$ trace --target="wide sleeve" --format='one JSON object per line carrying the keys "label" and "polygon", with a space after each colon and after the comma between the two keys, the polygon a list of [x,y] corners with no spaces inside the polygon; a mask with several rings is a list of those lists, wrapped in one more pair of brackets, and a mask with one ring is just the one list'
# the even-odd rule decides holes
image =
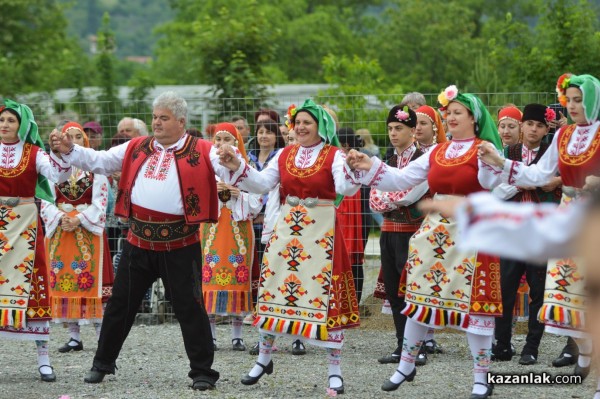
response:
{"label": "wide sleeve", "polygon": [[336,193],[346,196],[352,196],[360,189],[361,185],[360,181],[351,173],[349,173],[346,162],[346,154],[342,151],[336,151],[332,165],[332,172],[335,184],[335,189]]}
{"label": "wide sleeve", "polygon": [[40,215],[41,218],[44,223],[46,237],[51,238],[60,224],[62,219],[62,216],[66,214],[58,208],[55,204],[48,202],[44,200],[41,200]]}
{"label": "wide sleeve", "polygon": [[[235,181],[239,175],[220,164],[219,156],[217,153],[217,148],[212,145],[209,154],[210,161],[214,171],[215,175],[219,177],[222,181],[228,184],[233,184],[230,182]],[[243,161],[241,154],[238,149],[234,147],[235,154],[237,158],[241,161]]]}
{"label": "wide sleeve", "polygon": [[252,220],[259,214],[262,208],[262,196],[259,194],[254,194],[243,192],[236,198],[230,199],[230,203],[228,204],[231,208],[232,216],[235,221]]}
{"label": "wide sleeve", "polygon": [[122,144],[103,151],[99,151],[89,148],[82,147],[78,145],[74,145],[73,149],[67,154],[61,156],[72,165],[80,168],[84,170],[103,175],[110,175],[121,170],[124,157],[127,149],[131,141]]}
{"label": "wide sleeve", "polygon": [[556,204],[542,204],[505,202],[497,199],[490,193],[477,193],[468,197],[468,201],[459,207],[456,218],[460,236],[458,242],[460,247],[466,251],[479,251],[494,255],[530,262],[544,262],[552,258],[561,258],[573,255],[572,242],[577,233],[584,214],[584,207],[580,202],[570,206],[558,208]]}
{"label": "wide sleeve", "polygon": [[81,222],[82,227],[96,235],[100,236],[103,234],[106,221],[106,213],[108,201],[108,195],[109,183],[107,178],[102,175],[94,174],[92,202],[86,209],[77,215],[77,216]]}
{"label": "wide sleeve", "polygon": [[507,200],[515,196],[519,191],[517,187],[502,183],[494,188],[491,193],[497,198],[501,200]]}
{"label": "wide sleeve", "polygon": [[257,194],[265,194],[274,189],[280,183],[280,175],[278,161],[281,151],[280,151],[271,159],[267,167],[260,172],[250,166],[242,158],[238,170],[232,173],[229,179],[228,183],[245,191]]}
{"label": "wide sleeve", "polygon": [[409,165],[402,169],[389,166],[376,157],[372,157],[373,164],[370,170],[360,178],[361,182],[382,191],[404,191],[412,188],[427,180],[430,167],[430,152],[409,163]]}
{"label": "wide sleeve", "polygon": [[69,163],[52,153],[49,155],[41,149],[37,152],[36,159],[36,169],[37,173],[43,175],[50,181],[54,183],[61,183],[67,180],[71,174],[71,168]]}
{"label": "wide sleeve", "polygon": [[267,203],[265,207],[264,216],[263,227],[261,239],[261,243],[267,244],[274,230],[277,220],[279,216],[281,207],[280,199],[279,184],[274,189],[269,192]]}
{"label": "wide sleeve", "polygon": [[[483,188],[491,190],[498,186],[498,185],[502,184],[502,169],[489,165],[482,161],[483,160],[478,159],[478,180],[480,184]],[[504,155],[502,150],[498,150],[499,155]]]}

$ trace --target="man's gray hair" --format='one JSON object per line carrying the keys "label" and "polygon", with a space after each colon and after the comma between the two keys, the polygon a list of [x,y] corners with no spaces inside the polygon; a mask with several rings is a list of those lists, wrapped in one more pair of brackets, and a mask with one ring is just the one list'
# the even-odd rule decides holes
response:
{"label": "man's gray hair", "polygon": [[139,119],[135,118],[133,118],[133,124],[134,128],[138,131],[141,136],[148,136],[148,130],[146,125],[145,122]]}
{"label": "man's gray hair", "polygon": [[187,119],[187,103],[185,99],[176,93],[172,91],[167,91],[162,93],[154,99],[153,104],[152,103],[153,108],[162,108],[170,110],[177,119]]}
{"label": "man's gray hair", "polygon": [[402,100],[400,104],[402,105],[406,105],[410,103],[416,104],[420,106],[426,105],[426,100],[424,95],[418,92],[411,92],[407,94],[406,94]]}

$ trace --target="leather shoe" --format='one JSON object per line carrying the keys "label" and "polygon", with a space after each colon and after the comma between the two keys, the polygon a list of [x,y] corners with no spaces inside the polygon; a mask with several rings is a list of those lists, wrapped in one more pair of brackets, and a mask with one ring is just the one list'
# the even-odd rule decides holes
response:
{"label": "leather shoe", "polygon": [[245,351],[246,349],[243,339],[239,338],[234,338],[236,339],[232,339],[232,349],[235,351]]}
{"label": "leather shoe", "polygon": [[424,347],[427,353],[430,354],[441,354],[444,352],[442,347],[434,340],[436,339],[430,339],[432,340],[425,341],[422,346],[423,347]]}
{"label": "leather shoe", "polygon": [[492,395],[493,393],[493,385],[491,384],[487,384],[479,382],[475,382],[474,384],[476,384],[486,386],[487,390],[484,394],[478,394],[472,393],[470,397],[470,399],[486,399]]}
{"label": "leather shoe", "polygon": [[336,387],[334,388],[330,387],[328,388],[334,391],[338,394],[344,394],[345,390],[344,389],[344,381],[342,377],[339,375],[333,374],[328,376],[329,381],[332,378],[338,378],[341,380],[342,384],[340,387]]}
{"label": "leather shoe", "polygon": [[[53,367],[48,365],[43,365],[39,367],[38,370],[40,372],[41,380],[45,382],[55,382],[56,380],[56,375],[54,374]],[[43,374],[41,371],[42,367],[49,367],[51,370],[52,371],[48,374]]]}
{"label": "leather shoe", "polygon": [[195,390],[203,391],[207,390],[211,390],[215,389],[215,385],[203,379],[194,379],[192,383],[191,388]]}
{"label": "leather shoe", "polygon": [[427,356],[428,351],[421,349],[423,350],[420,350],[415,360],[415,365],[418,366],[423,366],[427,364],[428,357]]}
{"label": "leather shoe", "polygon": [[561,353],[557,358],[552,361],[552,366],[557,367],[564,367],[572,365],[577,363],[578,359],[578,356],[572,355],[574,356],[565,356],[565,353]]}
{"label": "leather shoe", "polygon": [[584,367],[579,366],[579,364],[578,363],[575,367],[573,375],[574,374],[576,376],[580,376],[581,377],[581,381],[583,381],[586,379],[590,372],[591,367],[590,366]]}
{"label": "leather shoe", "polygon": [[273,370],[273,361],[271,360],[268,365],[264,365],[256,361],[256,365],[260,366],[262,369],[262,371],[258,376],[254,377],[247,375],[246,376],[242,378],[241,383],[245,385],[252,385],[256,384],[265,373],[269,375],[272,374]]}
{"label": "leather shoe", "polygon": [[400,373],[404,378],[400,383],[395,383],[390,380],[385,381],[381,388],[384,391],[392,391],[397,390],[400,385],[406,381],[411,382],[413,381],[416,375],[416,368],[408,375],[406,375],[399,370],[395,370]]}
{"label": "leather shoe", "polygon": [[[72,338],[64,345],[62,346],[57,350],[61,353],[67,353],[71,351],[79,351],[83,350],[83,347],[82,342]],[[68,344],[75,341],[76,345],[70,345]]]}
{"label": "leather shoe", "polygon": [[306,350],[304,345],[301,340],[295,340],[292,344],[292,355],[302,355],[306,354]]}
{"label": "leather shoe", "polygon": [[384,364],[399,363],[400,361],[400,355],[397,355],[393,353],[392,354],[384,356],[379,358],[378,361],[380,364]]}
{"label": "leather shoe", "polygon": [[491,360],[496,361],[511,361],[513,356],[514,356],[514,351],[511,344],[511,348],[507,348],[503,347],[495,346],[492,347],[492,353]]}
{"label": "leather shoe", "polygon": [[530,354],[522,354],[519,360],[519,364],[524,365],[533,365],[537,363],[537,360],[535,356]]}
{"label": "leather shoe", "polygon": [[257,343],[249,350],[249,354],[252,355],[258,355],[259,353],[259,343]]}
{"label": "leather shoe", "polygon": [[108,372],[103,371],[96,368],[97,367],[92,367],[92,368],[88,373],[84,379],[84,382],[93,384],[102,382],[105,376]]}

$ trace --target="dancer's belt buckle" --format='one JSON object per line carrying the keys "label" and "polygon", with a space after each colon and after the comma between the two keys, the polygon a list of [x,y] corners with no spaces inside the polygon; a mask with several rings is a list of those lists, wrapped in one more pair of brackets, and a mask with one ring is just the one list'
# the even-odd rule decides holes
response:
{"label": "dancer's belt buckle", "polygon": [[308,208],[312,208],[318,205],[319,199],[317,198],[310,198],[300,199],[299,197],[293,196],[287,196],[286,200],[289,205],[294,206],[302,205],[308,207]]}
{"label": "dancer's belt buckle", "polygon": [[0,199],[0,205],[3,205],[9,207],[14,207],[18,206],[20,202],[20,198],[18,197],[14,197],[4,200]]}

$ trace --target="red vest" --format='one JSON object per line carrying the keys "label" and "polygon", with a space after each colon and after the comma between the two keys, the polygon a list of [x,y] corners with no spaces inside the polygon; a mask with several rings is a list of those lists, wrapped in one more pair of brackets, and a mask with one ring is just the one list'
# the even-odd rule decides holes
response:
{"label": "red vest", "polygon": [[40,148],[29,143],[25,143],[21,159],[15,168],[7,169],[0,167],[0,196],[17,197],[35,197],[36,184],[38,175],[36,167],[36,161],[37,153]]}
{"label": "red vest", "polygon": [[85,177],[81,177],[76,183],[75,192],[73,192],[71,185],[69,181],[64,182],[56,185],[55,191],[56,193],[56,204],[65,203],[71,204],[74,206],[82,204],[91,204],[93,199],[93,192],[94,174],[89,172],[85,172]]}
{"label": "red vest", "polygon": [[600,168],[600,151],[598,151],[600,144],[600,132],[592,132],[595,136],[587,150],[581,154],[576,156],[568,155],[567,148],[570,139],[575,130],[576,125],[570,125],[564,128],[559,132],[558,143],[557,141],[559,155],[558,168],[564,185],[577,188],[584,188],[586,176],[594,175],[598,175]]}
{"label": "red vest", "polygon": [[[195,137],[188,136],[182,148],[175,152],[176,167],[179,179],[181,196],[183,204],[186,223],[191,224],[198,224],[204,222],[216,223],[218,218],[218,202],[215,173],[210,160],[210,151],[213,145],[209,142]],[[115,215],[128,219],[131,211],[131,197],[132,189],[138,174],[146,160],[155,150],[153,137],[138,137],[131,140],[124,156],[122,172],[118,187],[118,191],[115,206]],[[149,195],[172,195],[169,193],[145,193]]]}
{"label": "red vest", "polygon": [[450,140],[435,147],[430,153],[430,170],[427,176],[431,194],[461,195],[465,195],[484,190],[481,186],[478,179],[478,168],[477,147],[483,140],[476,138],[470,149],[464,155],[451,159],[445,159],[446,148],[451,144]]}

